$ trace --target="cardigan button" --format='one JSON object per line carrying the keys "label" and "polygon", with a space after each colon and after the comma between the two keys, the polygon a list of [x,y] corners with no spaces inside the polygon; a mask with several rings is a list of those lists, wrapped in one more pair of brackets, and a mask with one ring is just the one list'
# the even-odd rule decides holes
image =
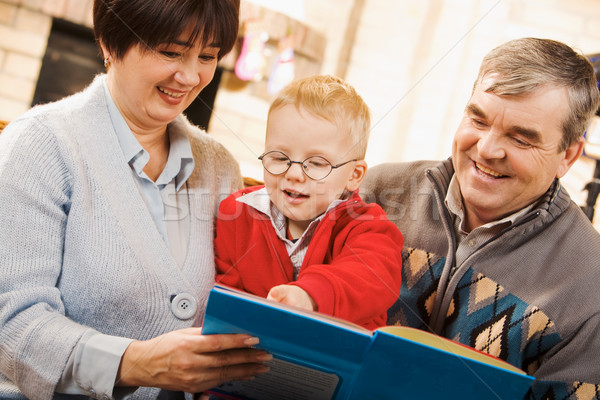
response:
{"label": "cardigan button", "polygon": [[171,310],[178,319],[185,320],[189,319],[195,316],[198,308],[196,299],[193,295],[184,292],[177,295],[172,299],[171,304]]}

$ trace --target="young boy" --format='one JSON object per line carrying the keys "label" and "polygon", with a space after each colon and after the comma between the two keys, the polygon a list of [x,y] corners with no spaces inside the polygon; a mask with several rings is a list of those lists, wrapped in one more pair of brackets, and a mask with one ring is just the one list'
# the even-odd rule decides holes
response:
{"label": "young boy", "polygon": [[380,206],[364,203],[358,195],[358,189],[368,166],[364,160],[370,127],[370,112],[362,99],[350,85],[340,79],[330,76],[313,76],[292,83],[282,90],[269,109],[264,153],[259,157],[264,167],[264,185],[244,189],[228,197],[221,203],[217,220],[215,247],[217,270],[217,281],[276,301],[332,315],[372,329],[387,324],[387,309],[398,299],[401,276],[401,252],[403,237],[394,224],[389,222]]}

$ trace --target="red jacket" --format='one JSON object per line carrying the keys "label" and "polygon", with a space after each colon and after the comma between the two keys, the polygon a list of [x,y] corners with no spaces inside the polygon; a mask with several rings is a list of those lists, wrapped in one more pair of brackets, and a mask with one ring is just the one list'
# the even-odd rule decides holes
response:
{"label": "red jacket", "polygon": [[318,307],[318,311],[359,324],[370,329],[385,325],[387,321],[387,310],[398,298],[400,291],[403,237],[395,225],[388,220],[383,210],[377,204],[365,204],[356,192],[345,202],[330,210],[319,223],[310,242],[297,279],[293,282],[293,266],[284,244],[278,237],[268,216],[235,199],[263,187],[241,189],[221,202],[217,222],[215,245],[217,272],[217,282],[229,285],[257,295],[265,297],[273,286],[284,284],[293,284],[299,286],[311,295]]}

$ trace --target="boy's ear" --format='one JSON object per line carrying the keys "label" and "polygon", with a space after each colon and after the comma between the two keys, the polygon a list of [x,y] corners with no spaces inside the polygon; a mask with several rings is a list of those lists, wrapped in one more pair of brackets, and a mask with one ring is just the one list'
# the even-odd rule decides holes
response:
{"label": "boy's ear", "polygon": [[358,189],[365,175],[367,168],[367,164],[365,160],[357,160],[354,165],[353,170],[348,180],[345,189],[352,192]]}

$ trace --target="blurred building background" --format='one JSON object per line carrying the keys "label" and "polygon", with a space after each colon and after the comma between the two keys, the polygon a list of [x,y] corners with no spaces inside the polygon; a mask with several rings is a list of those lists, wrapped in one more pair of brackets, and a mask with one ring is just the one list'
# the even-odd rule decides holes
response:
{"label": "blurred building background", "polygon": [[[471,90],[482,57],[495,46],[513,38],[533,36],[560,40],[588,55],[600,52],[600,0],[242,0],[241,24],[238,46],[221,64],[214,83],[189,113],[191,118],[228,147],[238,159],[245,175],[262,179],[262,169],[257,158],[262,152],[267,110],[274,93],[287,80],[317,73],[329,73],[343,77],[355,86],[373,111],[373,127],[367,158],[370,166],[389,161],[445,158],[450,155],[452,138]],[[91,0],[0,0],[0,119],[12,120],[34,104],[55,99],[85,86],[94,74],[103,70],[91,33]],[[584,205],[587,194],[583,189],[594,175],[595,158],[583,157],[562,181],[576,202]]]}

